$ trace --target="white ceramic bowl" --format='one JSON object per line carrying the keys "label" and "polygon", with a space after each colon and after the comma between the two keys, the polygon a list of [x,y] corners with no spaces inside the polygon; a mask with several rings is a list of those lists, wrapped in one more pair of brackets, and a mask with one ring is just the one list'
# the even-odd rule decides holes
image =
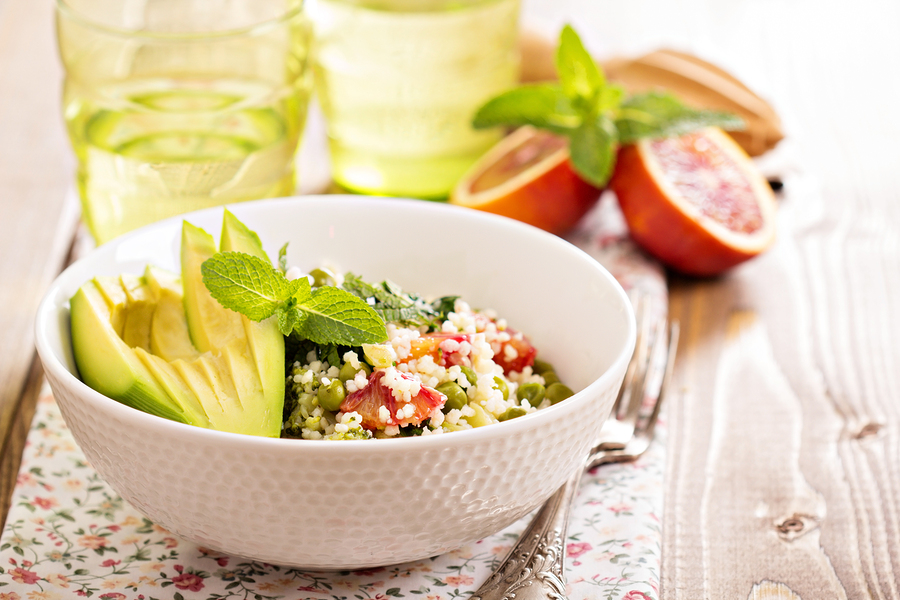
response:
{"label": "white ceramic bowl", "polygon": [[[139,412],[91,390],[77,378],[70,345],[68,300],[82,283],[98,274],[141,273],[148,262],[177,271],[181,218],[155,223],[103,246],[67,269],[53,284],[37,313],[36,332],[37,348],[64,418],[88,460],[116,492],[154,522],[187,539],[218,551],[267,562],[313,569],[353,569],[415,560],[443,553],[499,531],[537,507],[577,468],[602,420],[608,415],[634,344],[633,316],[626,295],[610,274],[587,255],[561,239],[521,223],[475,211],[429,202],[358,197],[325,196],[258,201],[229,207],[244,222],[259,234],[271,257],[288,241],[290,264],[310,269],[327,261],[372,280],[391,279],[408,290],[427,295],[460,294],[475,307],[496,309],[512,326],[526,333],[576,395],[554,406],[507,422],[471,430],[428,437],[362,441],[321,442],[253,437],[196,428]],[[221,208],[190,214],[185,218],[217,236],[221,226]]]}

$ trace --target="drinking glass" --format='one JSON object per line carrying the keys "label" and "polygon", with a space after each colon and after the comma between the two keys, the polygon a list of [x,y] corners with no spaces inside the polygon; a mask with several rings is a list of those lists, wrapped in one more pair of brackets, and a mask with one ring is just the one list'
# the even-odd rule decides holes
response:
{"label": "drinking glass", "polygon": [[515,85],[518,74],[517,44],[519,0],[312,0],[309,11],[316,30],[315,88],[326,119],[333,176],[342,187],[365,193],[432,198],[444,197],[472,163],[502,136],[500,131],[475,131],[470,123],[480,104]]}
{"label": "drinking glass", "polygon": [[251,199],[288,195],[296,188],[294,159],[305,121],[311,85],[310,48],[312,29],[300,0],[57,0],[56,20],[59,49],[65,72],[63,109],[69,135],[78,161],[77,180],[85,220],[98,245],[146,223],[192,210]]}

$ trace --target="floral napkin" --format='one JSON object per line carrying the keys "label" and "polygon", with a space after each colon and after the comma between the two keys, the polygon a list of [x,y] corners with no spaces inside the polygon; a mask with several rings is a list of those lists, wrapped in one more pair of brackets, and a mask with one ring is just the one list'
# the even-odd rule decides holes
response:
{"label": "floral napkin", "polygon": [[[525,518],[497,534],[446,554],[421,561],[354,572],[312,572],[223,555],[181,539],[151,522],[112,491],[85,460],[62,419],[52,395],[46,390],[39,400],[0,544],[0,600],[59,600],[82,596],[106,600],[197,599],[380,599],[388,597],[427,600],[466,598],[496,569],[531,517]],[[663,421],[649,452],[636,463],[601,467],[584,476],[570,520],[567,545],[568,596],[572,599],[647,600],[658,598],[665,447]],[[657,310],[666,310],[666,281],[659,266],[639,253],[627,238],[621,218],[611,197],[605,197],[570,239],[606,266],[627,289],[639,288],[655,297]]]}

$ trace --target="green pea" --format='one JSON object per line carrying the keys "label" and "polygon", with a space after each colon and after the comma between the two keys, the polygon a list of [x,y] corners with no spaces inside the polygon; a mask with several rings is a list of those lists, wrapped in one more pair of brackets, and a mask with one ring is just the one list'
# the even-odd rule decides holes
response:
{"label": "green pea", "polygon": [[500,390],[502,394],[503,400],[508,400],[509,396],[509,389],[507,384],[505,380],[498,376],[493,377],[494,383],[494,388]]}
{"label": "green pea", "polygon": [[519,401],[526,400],[532,407],[538,407],[541,403],[545,395],[545,390],[544,386],[538,383],[526,383],[519,386],[517,390],[517,397]]}
{"label": "green pea", "polygon": [[556,382],[548,386],[546,390],[546,398],[550,400],[551,404],[555,404],[567,398],[571,397],[574,393],[570,388],[561,383]]}
{"label": "green pea", "polygon": [[445,411],[456,409],[462,409],[468,402],[468,398],[466,392],[456,382],[448,381],[439,385],[436,389],[447,397],[444,407]]}
{"label": "green pea", "polygon": [[546,388],[555,383],[559,383],[560,379],[556,373],[552,371],[546,371],[541,374],[544,380]]}
{"label": "green pea", "polygon": [[478,377],[476,373],[472,368],[465,366],[461,366],[460,369],[463,374],[464,374],[470,385],[474,386],[477,382]]}
{"label": "green pea", "polygon": [[331,411],[338,411],[345,397],[346,393],[343,383],[338,379],[334,379],[326,386],[320,386],[317,392],[317,397],[319,404],[323,409]]}
{"label": "green pea", "polygon": [[357,371],[349,362],[346,362],[341,366],[338,378],[340,381],[345,382],[349,380],[354,379]]}
{"label": "green pea", "polygon": [[322,268],[317,268],[310,271],[309,275],[313,277],[313,287],[321,287],[327,285],[332,286],[336,285],[336,279],[334,274],[330,270]]}
{"label": "green pea", "polygon": [[360,369],[355,369],[348,361],[341,366],[338,378],[343,382],[354,379],[359,370],[365,371],[367,378],[371,373],[371,368],[365,363],[360,363]]}
{"label": "green pea", "polygon": [[519,407],[510,407],[503,413],[497,419],[502,422],[508,420],[523,416],[528,413],[525,408]]}
{"label": "green pea", "polygon": [[551,364],[541,360],[535,360],[533,364],[532,369],[534,373],[543,375],[547,371],[555,371]]}

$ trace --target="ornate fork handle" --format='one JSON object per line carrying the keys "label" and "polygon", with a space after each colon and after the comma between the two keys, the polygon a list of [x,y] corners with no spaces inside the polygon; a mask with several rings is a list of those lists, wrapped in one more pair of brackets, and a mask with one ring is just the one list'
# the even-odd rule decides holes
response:
{"label": "ornate fork handle", "polygon": [[474,594],[469,600],[566,600],[564,572],[565,544],[568,516],[584,470],[581,466],[552,497],[542,507],[498,569]]}

